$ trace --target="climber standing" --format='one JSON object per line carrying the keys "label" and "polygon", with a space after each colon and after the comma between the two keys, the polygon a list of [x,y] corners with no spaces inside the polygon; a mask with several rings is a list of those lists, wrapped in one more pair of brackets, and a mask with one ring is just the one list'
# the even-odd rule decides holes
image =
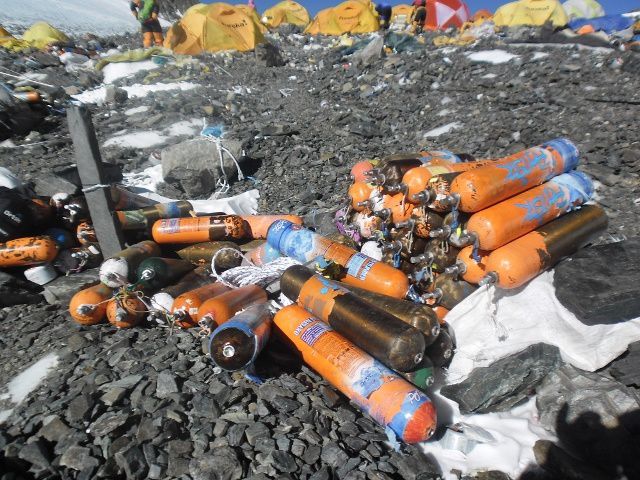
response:
{"label": "climber standing", "polygon": [[132,13],[141,24],[141,30],[143,38],[143,44],[145,48],[150,48],[153,42],[157,46],[162,46],[163,40],[162,28],[158,19],[159,11],[158,1],[154,0],[132,0],[130,6]]}

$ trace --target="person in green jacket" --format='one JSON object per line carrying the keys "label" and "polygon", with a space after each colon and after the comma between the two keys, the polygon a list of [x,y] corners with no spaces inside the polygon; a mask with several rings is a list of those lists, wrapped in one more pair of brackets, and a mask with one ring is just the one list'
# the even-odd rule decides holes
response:
{"label": "person in green jacket", "polygon": [[141,24],[141,30],[143,38],[143,44],[145,48],[150,48],[153,42],[157,46],[162,46],[163,42],[163,37],[162,28],[158,19],[159,9],[157,0],[132,0],[130,4],[130,8],[133,14]]}

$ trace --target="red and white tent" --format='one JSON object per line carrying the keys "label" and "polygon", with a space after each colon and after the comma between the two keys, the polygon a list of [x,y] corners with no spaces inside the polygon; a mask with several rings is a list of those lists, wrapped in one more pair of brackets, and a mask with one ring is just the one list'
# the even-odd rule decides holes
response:
{"label": "red and white tent", "polygon": [[432,30],[440,29],[444,30],[450,27],[459,27],[471,17],[469,9],[465,2],[461,0],[427,0],[426,3],[427,16],[425,28]]}

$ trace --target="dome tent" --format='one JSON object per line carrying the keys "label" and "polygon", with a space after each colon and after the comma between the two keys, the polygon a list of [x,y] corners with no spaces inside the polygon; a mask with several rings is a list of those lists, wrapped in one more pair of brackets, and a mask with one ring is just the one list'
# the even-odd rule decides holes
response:
{"label": "dome tent", "polygon": [[347,33],[356,34],[373,32],[379,30],[379,23],[377,15],[374,12],[367,4],[357,1],[346,1],[334,7],[320,11],[304,32],[314,35],[320,34],[327,35],[341,35]]}
{"label": "dome tent", "polygon": [[517,26],[521,25],[536,26],[540,26],[550,21],[555,26],[563,26],[567,24],[568,20],[562,5],[556,0],[519,0],[501,6],[495,13],[493,19],[495,26]]}
{"label": "dome tent", "polygon": [[197,4],[188,9],[181,20],[173,24],[167,33],[164,46],[179,54],[185,54],[196,55],[205,52],[214,52],[228,50],[248,51],[254,49],[257,44],[264,42],[264,37],[259,27],[254,20],[240,9],[225,3],[216,3],[212,4]]}
{"label": "dome tent", "polygon": [[294,1],[290,0],[285,0],[266,10],[265,11],[262,16],[262,22],[271,28],[276,28],[283,24],[292,24],[297,26],[304,27],[309,24],[310,20],[309,14],[305,7]]}
{"label": "dome tent", "polygon": [[413,8],[411,5],[405,4],[400,4],[392,7],[392,12],[391,21],[395,23],[396,19],[401,20],[400,18],[401,16],[405,23],[409,23]]}
{"label": "dome tent", "polygon": [[65,44],[69,42],[69,38],[62,32],[53,27],[49,24],[45,22],[36,22],[23,34],[23,40],[28,43],[32,48],[42,49],[54,43],[63,43]]}
{"label": "dome tent", "polygon": [[240,10],[252,19],[254,23],[258,26],[261,32],[264,33],[268,32],[268,28],[263,25],[257,12],[255,9],[245,4],[237,4],[233,6]]}
{"label": "dome tent", "polygon": [[427,20],[426,18],[425,28],[431,30],[446,29],[450,27],[460,28],[464,23],[470,19],[470,12],[465,2],[461,0],[427,0],[426,2]]}
{"label": "dome tent", "polygon": [[605,16],[605,12],[602,6],[595,0],[567,0],[561,5],[570,21],[576,19],[583,19],[581,18],[589,19]]}

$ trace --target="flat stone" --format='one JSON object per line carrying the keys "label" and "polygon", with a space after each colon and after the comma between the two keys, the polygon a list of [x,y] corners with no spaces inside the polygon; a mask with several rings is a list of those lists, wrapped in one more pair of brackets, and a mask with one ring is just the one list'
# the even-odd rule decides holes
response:
{"label": "flat stone", "polygon": [[222,447],[212,450],[210,453],[199,458],[193,458],[189,463],[189,467],[188,472],[193,480],[239,480],[244,477],[243,469],[237,455],[234,450],[228,447]]}
{"label": "flat stone", "polygon": [[38,434],[38,435],[43,437],[47,440],[51,442],[58,442],[69,435],[73,430],[67,426],[58,416],[55,416],[42,426]]}
{"label": "flat stone", "polygon": [[341,465],[345,464],[350,458],[338,444],[334,442],[330,442],[322,447],[321,459],[328,465],[333,468],[337,468]]}
{"label": "flat stone", "polygon": [[272,452],[273,462],[274,467],[279,471],[289,473],[295,472],[298,468],[298,467],[295,461],[295,457],[288,453],[280,450],[275,450],[277,451]]}
{"label": "flat stone", "polygon": [[60,465],[70,468],[74,470],[82,471],[95,468],[99,466],[99,461],[90,455],[90,449],[88,448],[76,446],[72,446],[66,450],[60,459]]}
{"label": "flat stone", "polygon": [[45,285],[43,293],[45,299],[49,304],[58,305],[64,305],[68,304],[72,297],[79,291],[99,283],[98,268],[94,268],[68,276],[62,275]]}
{"label": "flat stone", "polygon": [[108,389],[104,395],[100,399],[104,404],[110,406],[114,405],[118,403],[127,395],[128,391],[127,389],[119,387],[113,387]]}
{"label": "flat stone", "polygon": [[95,437],[101,437],[109,434],[129,421],[129,415],[110,412],[106,412],[90,425],[89,429],[91,434]]}
{"label": "flat stone", "polygon": [[18,454],[19,458],[39,468],[45,468],[49,467],[52,458],[50,453],[41,440],[40,440],[24,445],[20,450]]}
{"label": "flat stone", "polygon": [[174,375],[168,371],[163,371],[158,374],[156,388],[156,396],[161,399],[166,397],[173,393],[177,393],[179,391],[177,386],[176,379]]}
{"label": "flat stone", "polygon": [[442,395],[455,401],[459,404],[461,413],[467,414],[472,412],[481,413],[500,411],[506,411],[527,398],[548,373],[556,369],[562,363],[558,347],[540,343],[528,347],[520,352],[495,362],[491,366],[474,369],[466,380],[458,384],[444,386],[441,390]]}
{"label": "flat stone", "polygon": [[145,474],[147,471],[147,465],[142,451],[136,445],[131,445],[128,449],[118,451],[115,455],[116,464],[121,467],[125,472],[127,479],[140,479],[145,478]]}

